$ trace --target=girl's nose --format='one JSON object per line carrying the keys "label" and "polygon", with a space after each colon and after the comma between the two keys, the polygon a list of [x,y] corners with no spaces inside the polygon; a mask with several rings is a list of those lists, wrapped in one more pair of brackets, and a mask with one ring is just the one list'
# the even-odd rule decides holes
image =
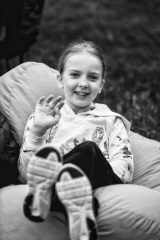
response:
{"label": "girl's nose", "polygon": [[82,87],[87,87],[88,86],[88,82],[86,78],[87,77],[82,77],[79,82],[79,86]]}

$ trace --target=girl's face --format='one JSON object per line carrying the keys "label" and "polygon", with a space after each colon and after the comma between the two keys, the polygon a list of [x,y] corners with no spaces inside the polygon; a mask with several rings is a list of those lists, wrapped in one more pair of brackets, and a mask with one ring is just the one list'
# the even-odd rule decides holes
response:
{"label": "girl's face", "polygon": [[67,103],[72,109],[75,113],[78,113],[88,111],[90,108],[90,106],[93,101],[101,91],[103,86],[104,81],[102,78],[102,66],[101,62],[98,57],[95,56],[87,52],[84,52],[80,53],[75,53],[71,55],[70,54],[66,60],[63,72],[59,77],[60,82],[64,89],[65,97],[65,99]]}

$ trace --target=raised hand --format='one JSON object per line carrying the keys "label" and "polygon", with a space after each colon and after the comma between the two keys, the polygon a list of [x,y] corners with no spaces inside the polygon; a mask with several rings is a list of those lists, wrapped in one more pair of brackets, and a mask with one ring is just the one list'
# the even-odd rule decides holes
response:
{"label": "raised hand", "polygon": [[48,96],[50,97],[44,98],[46,97],[41,97],[37,102],[35,110],[34,119],[34,120],[33,124],[31,128],[31,132],[37,136],[41,136],[44,135],[47,130],[48,129],[58,123],[58,122],[60,118],[60,110],[63,105],[62,97],[60,96],[56,98],[55,99],[53,95]]}

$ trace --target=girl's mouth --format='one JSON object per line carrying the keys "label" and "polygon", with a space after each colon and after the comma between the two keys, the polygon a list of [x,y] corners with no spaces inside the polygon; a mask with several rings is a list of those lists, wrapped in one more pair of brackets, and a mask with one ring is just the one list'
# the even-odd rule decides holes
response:
{"label": "girl's mouth", "polygon": [[90,94],[88,92],[76,91],[75,92],[76,94],[80,96],[86,96]]}

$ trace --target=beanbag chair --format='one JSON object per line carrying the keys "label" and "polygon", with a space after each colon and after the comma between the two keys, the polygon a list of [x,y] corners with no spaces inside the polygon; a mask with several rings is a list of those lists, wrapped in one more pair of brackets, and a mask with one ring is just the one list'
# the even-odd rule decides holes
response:
{"label": "beanbag chair", "polygon": [[[100,205],[99,212],[97,220],[99,239],[104,240],[160,240],[160,142],[148,139],[134,132],[130,132],[129,135],[134,158],[135,169],[132,184],[120,184],[97,189],[95,195],[99,201]],[[41,63],[37,63],[27,62],[17,67],[4,75],[0,79],[0,106],[3,114],[9,122],[12,131],[17,141],[21,146],[24,127],[29,116],[32,112],[38,98],[42,95],[47,96],[51,94],[63,96],[63,91],[58,86],[56,79],[58,72]],[[35,223],[28,220],[23,214],[23,203],[27,189],[27,185],[14,185],[0,189],[0,240],[26,240],[30,239],[39,240],[43,239],[48,240],[69,240],[67,222],[62,213],[57,212],[51,213],[44,223]]]}
{"label": "beanbag chair", "polygon": [[22,64],[11,70],[2,76],[0,78],[0,109],[2,113],[6,118],[11,126],[11,130],[15,138],[20,145],[22,144],[23,134],[25,125],[31,113],[34,111],[37,100],[42,96],[48,97],[51,93],[56,97],[59,95],[64,95],[62,90],[58,87],[57,77],[58,71],[53,69],[43,63],[27,62]]}

